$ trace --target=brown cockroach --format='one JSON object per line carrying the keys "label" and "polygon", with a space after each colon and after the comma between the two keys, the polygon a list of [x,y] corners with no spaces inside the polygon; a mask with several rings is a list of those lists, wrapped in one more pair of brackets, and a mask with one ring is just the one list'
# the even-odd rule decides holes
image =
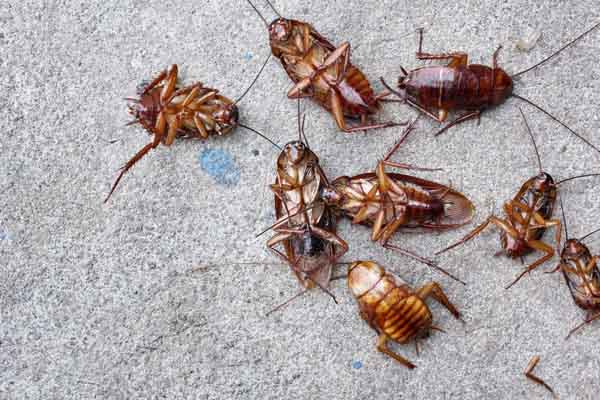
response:
{"label": "brown cockroach", "polygon": [[[252,2],[247,0],[268,28],[271,51],[274,56],[279,59],[284,69],[295,85],[288,93],[288,99],[309,97],[333,114],[339,128],[346,133],[396,126],[401,124],[390,122],[369,124],[368,119],[380,110],[380,102],[391,93],[386,92],[376,95],[373,90],[369,81],[363,73],[350,62],[350,44],[345,42],[337,48],[318,32],[308,23],[296,20],[283,18],[268,0],[268,4],[279,17],[269,24]],[[347,124],[346,118],[360,119],[360,124],[352,127]]]}
{"label": "brown cockroach", "polygon": [[460,313],[448,299],[439,284],[435,282],[430,283],[414,291],[408,284],[398,277],[385,271],[383,267],[372,261],[358,261],[349,266],[348,287],[357,300],[361,317],[380,335],[377,344],[377,349],[412,370],[416,366],[408,360],[389,349],[387,342],[391,340],[404,345],[414,338],[418,350],[418,339],[431,329],[442,330],[432,325],[432,314],[425,301],[430,296],[449,310],[455,318],[460,319]]}
{"label": "brown cockroach", "polygon": [[524,372],[525,376],[529,379],[538,384],[542,386],[552,393],[553,397],[557,398],[556,394],[552,388],[540,378],[536,376],[533,372],[540,360],[540,356],[534,356],[530,361],[527,367]]}
{"label": "brown cockroach", "polygon": [[600,230],[596,230],[586,235],[579,239],[569,238],[566,220],[564,214],[564,208],[561,200],[561,208],[563,216],[563,224],[565,231],[566,241],[560,254],[560,263],[553,272],[560,270],[563,274],[571,295],[576,305],[587,312],[586,317],[582,323],[570,331],[567,338],[586,325],[600,318],[600,271],[597,265],[598,260],[600,260],[600,256],[592,256],[592,254],[583,241]]}
{"label": "brown cockroach", "polygon": [[419,30],[420,38],[418,51],[415,56],[420,60],[449,60],[449,64],[445,66],[427,66],[415,69],[409,72],[401,67],[402,74],[399,79],[398,90],[391,89],[389,85],[382,79],[382,83],[409,105],[442,124],[447,118],[449,111],[456,110],[466,110],[465,114],[461,115],[441,129],[436,135],[440,134],[451,127],[473,118],[480,118],[481,114],[489,108],[502,104],[510,97],[514,97],[533,106],[564,127],[599,153],[600,149],[572,129],[563,122],[535,103],[513,92],[513,79],[526,73],[538,67],[554,57],[592,31],[598,27],[600,22],[540,62],[529,68],[511,76],[498,66],[497,58],[502,45],[493,54],[492,67],[475,64],[468,64],[468,54],[461,52],[457,52],[441,54],[431,54],[423,52],[422,48],[423,36],[423,29]]}
{"label": "brown cockroach", "polygon": [[[277,174],[275,183],[270,186],[274,194],[275,207],[277,222],[271,227],[276,233],[267,243],[268,248],[289,265],[303,287],[307,290],[317,286],[334,298],[327,290],[331,277],[333,267],[348,249],[348,245],[336,233],[336,217],[320,198],[321,188],[329,183],[319,163],[319,159],[302,139],[303,127],[299,126],[300,138],[285,145],[277,160]],[[283,251],[279,250],[279,246],[283,246]]]}
{"label": "brown cockroach", "polygon": [[475,208],[471,201],[461,193],[447,186],[408,175],[385,172],[385,166],[390,166],[408,169],[431,170],[410,165],[391,162],[390,158],[414,127],[415,120],[406,130],[402,137],[378,165],[375,171],[351,177],[343,176],[336,179],[331,184],[323,188],[321,196],[325,202],[343,215],[351,219],[353,224],[360,224],[372,227],[371,239],[378,242],[385,248],[399,252],[437,269],[456,280],[465,283],[441,268],[434,262],[409,251],[388,243],[392,236],[401,229],[412,229],[423,228],[433,230],[445,230],[459,227],[468,223],[472,220]]}
{"label": "brown cockroach", "polygon": [[204,140],[213,135],[223,136],[230,133],[239,126],[251,131],[265,139],[275,146],[281,149],[278,145],[259,132],[239,122],[239,111],[237,105],[250,90],[264,69],[270,57],[269,57],[249,87],[237,100],[233,101],[220,94],[218,90],[207,87],[199,82],[183,87],[177,86],[178,72],[178,67],[174,64],[167,70],[162,71],[158,76],[139,91],[138,98],[128,98],[129,103],[129,112],[135,119],[127,125],[140,124],[153,137],[152,141],[136,153],[121,169],[120,173],[105,200],[107,202],[115,190],[124,174],[150,151],[162,143],[167,146],[171,145],[176,138],[196,138]]}
{"label": "brown cockroach", "polygon": [[508,289],[522,278],[525,274],[530,272],[552,258],[555,253],[554,248],[541,240],[546,230],[552,227],[556,227],[556,242],[560,244],[561,226],[560,220],[552,218],[559,185],[568,181],[585,177],[596,176],[600,174],[589,174],[576,176],[556,182],[549,174],[543,171],[541,160],[533,134],[521,109],[519,109],[535,150],[538,162],[539,173],[525,182],[513,199],[504,204],[505,220],[492,215],[462,239],[437,253],[438,255],[463,244],[479,234],[491,223],[500,229],[500,241],[503,249],[496,255],[500,255],[504,251],[509,258],[521,258],[534,251],[539,251],[545,254],[526,268],[516,278],[511,284],[506,287]]}

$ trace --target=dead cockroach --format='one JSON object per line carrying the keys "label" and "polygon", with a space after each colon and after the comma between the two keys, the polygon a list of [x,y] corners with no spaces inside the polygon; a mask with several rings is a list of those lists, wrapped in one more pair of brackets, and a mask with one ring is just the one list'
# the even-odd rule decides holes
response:
{"label": "dead cockroach", "polygon": [[514,97],[533,106],[557,122],[594,149],[600,153],[600,149],[590,142],[543,108],[529,100],[513,92],[513,79],[524,74],[545,63],[598,27],[599,23],[542,61],[529,68],[511,76],[498,66],[497,60],[501,46],[494,52],[492,67],[475,64],[468,64],[468,54],[461,52],[438,54],[430,54],[422,51],[423,29],[419,30],[420,38],[418,51],[415,56],[420,60],[451,60],[447,66],[428,66],[415,69],[409,72],[401,67],[403,75],[399,77],[398,90],[394,90],[381,79],[383,84],[408,104],[440,123],[445,121],[450,110],[466,110],[465,114],[461,115],[437,132],[438,135],[453,126],[473,118],[479,118],[486,109],[502,104],[510,97]]}
{"label": "dead cockroach", "polygon": [[156,148],[161,143],[169,147],[176,138],[186,137],[191,138],[206,139],[211,135],[227,135],[239,126],[251,131],[262,137],[280,149],[278,145],[259,132],[239,122],[239,113],[237,105],[249,91],[257,80],[265,66],[265,63],[247,90],[235,102],[221,95],[217,89],[208,88],[199,82],[181,88],[177,86],[178,68],[174,63],[169,70],[164,70],[152,81],[140,90],[137,98],[130,98],[129,112],[135,119],[128,125],[139,124],[146,129],[149,134],[153,136],[153,140],[136,153],[121,169],[121,171],[105,201],[110,198],[125,173],[130,169],[152,149]]}
{"label": "dead cockroach", "polygon": [[560,262],[555,271],[561,270],[572,297],[576,305],[587,312],[587,316],[582,323],[570,331],[567,338],[587,324],[600,318],[600,271],[598,268],[597,263],[600,257],[592,255],[590,251],[583,241],[590,236],[600,231],[596,230],[586,235],[579,239],[569,238],[566,220],[564,214],[564,209],[561,200],[561,207],[563,215],[563,224],[565,228],[566,241],[560,254]]}
{"label": "dead cockroach", "polygon": [[407,175],[385,172],[385,166],[390,166],[408,169],[431,170],[393,162],[388,160],[414,127],[414,121],[406,130],[402,137],[378,165],[376,171],[365,173],[351,177],[343,176],[334,180],[332,184],[324,187],[321,196],[326,203],[345,216],[352,219],[352,223],[372,226],[372,240],[380,242],[383,247],[400,252],[438,270],[462,283],[460,280],[441,268],[434,262],[388,242],[398,230],[423,228],[433,230],[444,230],[459,227],[468,223],[472,220],[475,208],[471,201],[462,194],[445,185]]}
{"label": "dead cockroach", "polygon": [[[332,113],[339,128],[346,133],[396,126],[400,124],[390,122],[370,124],[367,120],[380,109],[380,102],[391,93],[387,92],[376,95],[365,75],[350,62],[350,44],[345,42],[337,48],[315,30],[310,24],[301,21],[283,18],[268,0],[268,4],[279,17],[269,24],[252,2],[247,0],[268,28],[271,51],[274,56],[279,59],[286,72],[295,85],[288,93],[288,99],[309,97]],[[360,124],[351,127],[347,125],[345,118],[360,119]]]}
{"label": "dead cockroach", "polygon": [[552,393],[553,397],[557,397],[553,389],[540,378],[536,376],[533,372],[540,360],[540,356],[534,356],[530,361],[524,373],[527,378],[538,384],[542,386]]}
{"label": "dead cockroach", "polygon": [[380,335],[377,344],[377,349],[410,369],[416,368],[411,362],[388,348],[387,343],[390,339],[403,345],[414,339],[418,350],[418,339],[431,329],[442,330],[432,325],[432,315],[425,301],[429,295],[449,310],[459,320],[461,315],[448,299],[439,284],[434,282],[427,284],[415,291],[408,284],[398,277],[386,272],[384,268],[371,261],[358,261],[349,266],[348,287],[357,300],[361,317]]}
{"label": "dead cockroach", "polygon": [[[319,164],[319,159],[302,139],[303,127],[299,126],[300,138],[285,145],[277,160],[277,178],[270,188],[274,193],[275,207],[277,222],[271,227],[276,233],[267,243],[267,247],[288,264],[304,288],[309,289],[317,286],[334,298],[327,290],[331,277],[332,269],[342,255],[348,251],[348,245],[336,233],[336,217],[320,198],[321,187],[330,184]],[[279,250],[277,246],[283,246],[283,251]]]}
{"label": "dead cockroach", "polygon": [[555,253],[553,247],[545,243],[541,240],[546,230],[551,227],[556,227],[556,242],[560,244],[561,226],[560,220],[552,218],[559,185],[568,181],[585,177],[596,176],[600,174],[589,174],[572,177],[557,182],[547,173],[543,171],[541,160],[533,134],[521,109],[519,109],[534,147],[538,161],[539,173],[525,182],[519,191],[512,200],[504,204],[505,219],[501,219],[493,215],[458,242],[437,253],[438,255],[468,241],[479,234],[491,223],[500,229],[500,240],[503,250],[496,254],[500,255],[504,251],[509,258],[520,258],[534,251],[539,251],[545,254],[526,268],[507,288],[511,287],[525,275],[552,258]]}

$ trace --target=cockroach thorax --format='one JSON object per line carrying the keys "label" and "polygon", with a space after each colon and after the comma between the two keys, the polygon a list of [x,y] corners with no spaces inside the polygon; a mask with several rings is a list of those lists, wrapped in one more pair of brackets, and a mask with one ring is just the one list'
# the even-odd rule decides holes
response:
{"label": "cockroach thorax", "polygon": [[492,98],[492,105],[499,105],[505,102],[507,98],[511,97],[513,90],[513,80],[503,69],[499,68],[494,68],[494,76]]}

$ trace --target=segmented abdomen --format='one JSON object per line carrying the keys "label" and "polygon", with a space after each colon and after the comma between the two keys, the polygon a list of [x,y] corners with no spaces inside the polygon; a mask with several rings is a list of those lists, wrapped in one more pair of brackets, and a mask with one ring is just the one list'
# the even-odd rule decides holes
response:
{"label": "segmented abdomen", "polygon": [[385,272],[383,268],[374,262],[356,262],[350,269],[348,284],[351,290],[356,297],[363,316],[370,325],[399,343],[405,343],[423,331],[427,330],[431,325],[432,317],[427,305],[413,293],[412,289],[401,279]]}
{"label": "segmented abdomen", "polygon": [[[447,110],[458,109],[480,109],[489,105],[489,96],[491,92],[492,71],[489,67],[481,66],[470,66],[468,67],[425,67],[411,71],[405,81],[407,97],[416,103],[426,108],[434,108]],[[486,68],[490,72],[486,75]]]}

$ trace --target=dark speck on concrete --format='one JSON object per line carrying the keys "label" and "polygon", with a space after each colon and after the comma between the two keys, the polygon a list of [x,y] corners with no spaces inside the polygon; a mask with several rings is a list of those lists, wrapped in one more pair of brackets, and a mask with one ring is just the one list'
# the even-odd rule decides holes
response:
{"label": "dark speck on concrete", "polygon": [[254,149],[253,151],[252,149],[252,153],[254,156],[258,156],[260,154],[259,150]]}
{"label": "dark speck on concrete", "polygon": [[229,186],[238,184],[240,180],[240,172],[239,168],[230,154],[224,150],[218,149],[204,149],[199,155],[199,164],[201,169],[214,179],[216,183]]}

